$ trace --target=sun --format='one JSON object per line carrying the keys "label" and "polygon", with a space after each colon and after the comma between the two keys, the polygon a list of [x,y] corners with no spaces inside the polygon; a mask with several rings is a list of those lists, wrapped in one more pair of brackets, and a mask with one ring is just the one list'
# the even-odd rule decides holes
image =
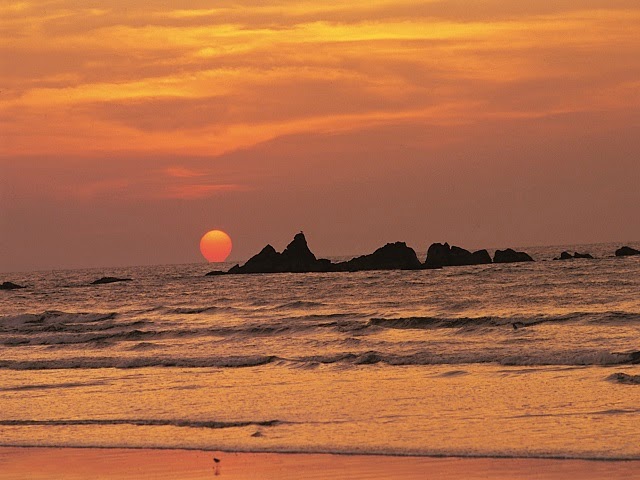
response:
{"label": "sun", "polygon": [[210,262],[224,262],[228,257],[232,249],[232,242],[230,236],[226,233],[220,230],[211,230],[202,237],[200,241],[200,250],[203,256]]}

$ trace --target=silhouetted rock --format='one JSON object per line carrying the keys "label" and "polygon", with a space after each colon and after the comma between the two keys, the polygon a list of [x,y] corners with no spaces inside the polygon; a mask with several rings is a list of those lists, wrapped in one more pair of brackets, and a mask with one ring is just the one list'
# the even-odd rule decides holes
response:
{"label": "silhouetted rock", "polygon": [[495,263],[510,263],[521,262],[534,261],[531,256],[524,252],[519,252],[509,248],[505,250],[496,250],[493,261]]}
{"label": "silhouetted rock", "polygon": [[217,270],[213,270],[215,271],[211,271],[205,274],[205,276],[213,276],[226,275],[227,273],[228,272]]}
{"label": "silhouetted rock", "polygon": [[474,251],[472,254],[474,260],[476,265],[481,264],[488,264],[492,263],[492,260],[490,255],[486,249],[480,249],[482,250]]}
{"label": "silhouetted rock", "polygon": [[127,282],[133,280],[129,278],[106,277],[105,277],[96,280],[90,283],[93,285],[106,284],[121,282]]}
{"label": "silhouetted rock", "polygon": [[302,232],[295,235],[294,239],[285,249],[282,253],[278,253],[270,244],[264,247],[261,252],[249,259],[243,266],[237,265],[231,268],[228,273],[236,274],[245,273],[283,273],[287,272],[291,273],[306,272],[325,272],[331,270],[331,261],[324,259],[318,260],[308,247],[304,234]]}
{"label": "silhouetted rock", "polygon": [[594,259],[594,258],[591,254],[587,253],[580,253],[576,252],[575,251],[573,255],[567,251],[563,251],[560,256],[561,257],[555,258],[553,259],[555,260],[559,260],[580,259]]}
{"label": "silhouetted rock", "polygon": [[420,269],[422,265],[413,249],[407,246],[405,242],[396,242],[394,243],[389,243],[384,246],[379,248],[371,254],[360,256],[352,259],[348,261],[339,263],[333,266],[333,270],[338,271],[386,270],[400,269],[401,270],[409,270]]}
{"label": "silhouetted rock", "polygon": [[16,284],[12,282],[3,282],[0,286],[0,290],[10,290],[21,289],[25,288],[24,286]]}
{"label": "silhouetted rock", "polygon": [[257,254],[249,259],[242,267],[238,266],[231,269],[228,273],[267,273],[276,271],[279,261],[280,254],[270,245],[267,245]]}
{"label": "silhouetted rock", "polygon": [[440,244],[442,243],[434,243],[428,248],[427,256],[425,262],[425,268],[440,268],[449,265],[450,247],[448,243]]}
{"label": "silhouetted rock", "polygon": [[626,246],[624,246],[616,250],[615,255],[618,256],[627,256],[640,255],[640,251],[633,248]]}
{"label": "silhouetted rock", "polygon": [[424,264],[425,268],[440,268],[446,266],[459,266],[485,264],[492,263],[491,258],[487,250],[480,250],[472,253],[465,249],[455,246],[450,247],[448,243],[441,244],[435,243],[429,247],[426,259]]}
{"label": "silhouetted rock", "polygon": [[559,257],[553,259],[556,260],[572,260],[575,258],[585,258],[592,259],[593,261],[593,257],[594,256],[589,253],[583,253],[573,252],[573,256],[568,252],[562,252]]}

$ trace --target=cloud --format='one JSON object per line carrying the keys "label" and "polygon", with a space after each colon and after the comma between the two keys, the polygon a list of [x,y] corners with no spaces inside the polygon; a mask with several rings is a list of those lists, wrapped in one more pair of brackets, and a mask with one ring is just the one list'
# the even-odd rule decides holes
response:
{"label": "cloud", "polygon": [[407,119],[434,124],[479,122],[488,117],[517,118],[528,115],[552,115],[559,112],[637,109],[640,101],[632,91],[640,73],[640,45],[635,34],[640,12],[637,2],[592,0],[526,1],[521,2],[442,0],[427,1],[323,2],[284,1],[275,4],[253,1],[211,3],[198,0],[189,3],[190,8],[173,9],[165,3],[137,4],[116,0],[107,6],[97,1],[55,0],[38,9],[40,3],[18,2],[0,10],[0,80],[2,84],[0,120],[7,155],[35,154],[53,150],[72,154],[79,151],[105,152],[183,153],[209,155],[245,148],[270,139],[320,128],[324,131],[366,128],[373,122],[393,124]]}

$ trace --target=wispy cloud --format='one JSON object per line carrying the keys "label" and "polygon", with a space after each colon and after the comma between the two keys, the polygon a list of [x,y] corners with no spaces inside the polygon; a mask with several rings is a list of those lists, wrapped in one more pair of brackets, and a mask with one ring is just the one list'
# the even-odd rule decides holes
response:
{"label": "wispy cloud", "polygon": [[[40,9],[35,2],[14,2],[0,8],[0,81],[1,85],[0,127],[8,139],[3,146],[7,154],[45,153],[51,149],[68,153],[86,149],[103,152],[122,150],[145,152],[215,154],[242,149],[282,135],[310,132],[320,124],[325,131],[345,129],[345,118],[357,129],[359,120],[385,117],[390,124],[411,117],[423,123],[475,123],[489,116],[552,115],[559,111],[595,111],[640,108],[640,101],[632,91],[640,75],[640,42],[637,35],[640,7],[634,0],[482,1],[438,0],[415,2],[389,0],[315,3],[291,0],[270,4],[253,1],[211,3],[203,0],[192,1],[189,8],[173,9],[164,4],[134,4],[120,0],[111,3],[57,0]],[[450,105],[460,106],[454,119]]]}

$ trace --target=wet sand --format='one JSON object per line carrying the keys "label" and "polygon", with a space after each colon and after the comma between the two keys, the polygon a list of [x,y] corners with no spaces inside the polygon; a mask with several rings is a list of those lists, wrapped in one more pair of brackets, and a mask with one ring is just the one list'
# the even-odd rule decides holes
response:
{"label": "wet sand", "polygon": [[[590,479],[627,479],[640,477],[640,461],[595,461],[573,460],[469,458],[445,458],[302,454],[238,453],[174,450],[67,448],[24,448],[0,447],[0,479],[22,480],[61,479],[67,480],[174,479],[189,480],[219,478],[234,480],[263,479],[360,479],[365,480],[416,479],[527,479],[550,480],[571,478]],[[216,464],[213,460],[214,456],[221,461]]]}

